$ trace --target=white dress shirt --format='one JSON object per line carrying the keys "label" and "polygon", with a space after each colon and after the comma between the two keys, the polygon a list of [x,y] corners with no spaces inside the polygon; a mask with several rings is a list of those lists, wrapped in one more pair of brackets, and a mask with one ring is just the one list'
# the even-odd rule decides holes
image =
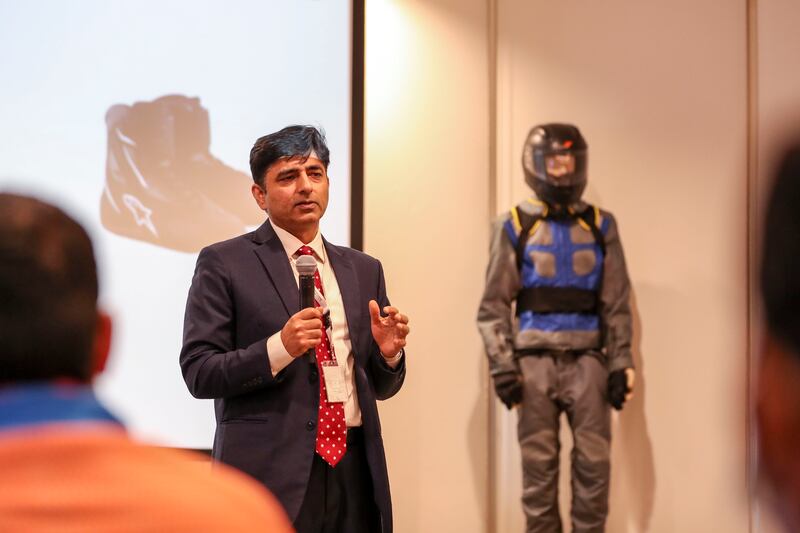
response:
{"label": "white dress shirt", "polygon": [[[354,357],[342,298],[335,274],[328,259],[320,232],[306,245],[290,233],[271,222],[274,229],[284,248],[299,286],[299,277],[295,264],[297,250],[304,245],[308,246],[313,250],[321,280],[324,294],[329,309],[332,326],[332,336],[329,340],[338,363],[345,366],[345,381],[347,396],[344,406],[345,420],[348,427],[354,427],[362,424],[354,378]],[[267,339],[267,351],[273,377],[294,360],[284,346],[280,334],[280,330]],[[402,356],[402,351],[394,357],[385,360],[391,368],[396,368]]]}

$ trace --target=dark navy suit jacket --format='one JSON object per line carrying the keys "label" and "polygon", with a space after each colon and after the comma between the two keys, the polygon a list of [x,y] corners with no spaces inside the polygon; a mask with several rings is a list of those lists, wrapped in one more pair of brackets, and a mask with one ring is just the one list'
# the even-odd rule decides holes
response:
{"label": "dark navy suit jacket", "polygon": [[[217,425],[213,450],[216,459],[240,469],[264,483],[282,503],[291,519],[295,519],[304,497],[315,451],[316,423],[319,400],[317,369],[301,356],[273,377],[266,348],[266,339],[282,328],[290,317],[299,310],[299,292],[287,254],[268,220],[254,232],[209,246],[200,252],[188,297],[180,362],[185,381],[193,397],[214,399]],[[388,304],[382,267],[377,259],[349,248],[334,246],[324,240],[326,252],[340,288],[353,350],[355,382],[362,417],[366,455],[373,481],[375,501],[381,514],[384,532],[392,532],[392,514],[387,470],[376,401],[391,397],[401,388],[405,375],[405,355],[395,370],[386,365],[371,334],[368,301],[374,298],[382,308]]]}

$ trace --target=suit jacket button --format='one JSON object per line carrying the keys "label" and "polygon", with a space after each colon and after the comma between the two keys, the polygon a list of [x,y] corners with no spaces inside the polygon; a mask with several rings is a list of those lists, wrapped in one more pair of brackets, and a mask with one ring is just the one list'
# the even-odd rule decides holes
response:
{"label": "suit jacket button", "polygon": [[307,429],[310,431],[314,430],[316,424],[315,422],[310,420],[310,421],[307,422]]}
{"label": "suit jacket button", "polygon": [[309,375],[309,384],[313,384],[317,383],[318,377],[318,373],[316,370],[312,370]]}

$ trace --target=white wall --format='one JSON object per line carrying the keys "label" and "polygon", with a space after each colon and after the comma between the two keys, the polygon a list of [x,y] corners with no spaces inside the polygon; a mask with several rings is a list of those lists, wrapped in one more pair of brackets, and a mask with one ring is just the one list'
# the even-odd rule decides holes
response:
{"label": "white wall", "polygon": [[[747,173],[746,14],[743,2],[682,0],[655,4],[623,0],[604,2],[507,0],[499,2],[498,123],[498,212],[527,195],[518,158],[526,132],[533,124],[548,121],[574,122],[581,128],[589,144],[589,185],[586,198],[616,213],[633,283],[636,335],[634,346],[639,373],[637,396],[615,421],[609,531],[695,532],[748,530],[744,484],[744,375],[746,364],[746,199]],[[562,502],[568,502],[568,485],[562,482]],[[516,447],[507,447],[503,453],[518,455]],[[515,522],[500,531],[520,530]]]}
{"label": "white wall", "polygon": [[398,533],[431,532],[479,532],[487,530],[487,404],[482,347],[474,322],[482,285],[488,245],[488,105],[487,12],[484,0],[438,0],[422,2],[368,1],[366,8],[365,250],[383,261],[391,301],[410,316],[412,333],[409,338],[407,383],[398,395],[380,406],[396,519]]}
{"label": "white wall", "polygon": [[[658,3],[617,0],[602,2],[523,0],[372,0],[367,4],[366,250],[384,260],[392,299],[412,316],[408,382],[401,394],[381,407],[399,531],[521,531],[520,480],[514,416],[493,407],[489,417],[484,357],[474,325],[475,308],[482,288],[490,219],[527,195],[519,162],[523,137],[534,123],[571,120],[581,127],[590,144],[590,183],[586,197],[617,214],[634,289],[635,357],[639,372],[636,397],[614,421],[612,488],[609,532],[750,532],[746,487],[746,405],[749,317],[748,208],[754,225],[771,165],[771,151],[800,118],[796,62],[800,49],[793,26],[800,12],[793,1],[678,0]],[[758,165],[748,179],[748,7],[757,17],[757,90],[753,115]],[[430,276],[441,255],[455,265],[447,276]],[[758,508],[752,531],[772,531]],[[496,487],[487,487],[490,463],[498,478]],[[562,501],[568,502],[568,479],[562,476]],[[496,15],[496,56],[490,27]]]}

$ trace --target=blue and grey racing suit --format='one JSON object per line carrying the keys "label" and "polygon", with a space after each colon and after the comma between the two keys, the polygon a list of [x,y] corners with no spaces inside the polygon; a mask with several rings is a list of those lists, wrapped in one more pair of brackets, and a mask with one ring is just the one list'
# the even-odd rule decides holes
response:
{"label": "blue and grey racing suit", "polygon": [[[610,411],[606,395],[606,384],[609,372],[632,367],[631,342],[630,284],[615,220],[610,213],[581,202],[571,207],[576,216],[555,218],[548,216],[547,206],[531,198],[504,215],[494,225],[485,288],[478,315],[478,325],[489,358],[490,374],[517,373],[522,381],[522,402],[520,406],[518,429],[523,465],[523,507],[526,514],[529,532],[561,532],[557,495],[560,414],[565,411],[573,431],[572,477],[573,495],[572,520],[574,532],[603,531],[607,513],[610,437]],[[525,221],[534,222],[520,249],[523,253],[518,257],[516,250]]]}

